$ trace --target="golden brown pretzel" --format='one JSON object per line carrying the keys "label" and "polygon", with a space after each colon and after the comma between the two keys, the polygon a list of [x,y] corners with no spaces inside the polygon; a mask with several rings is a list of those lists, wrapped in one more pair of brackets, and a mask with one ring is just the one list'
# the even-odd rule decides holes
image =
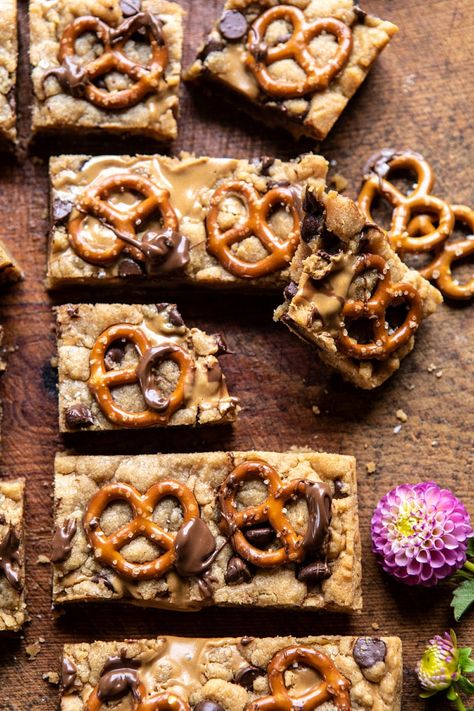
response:
{"label": "golden brown pretzel", "polygon": [[[126,19],[118,28],[112,28],[99,18],[92,16],[84,16],[77,18],[67,26],[61,39],[58,58],[64,68],[74,63],[75,51],[75,44],[79,37],[89,32],[96,34],[103,46],[103,53],[87,64],[77,69],[81,74],[81,80],[84,86],[84,98],[94,105],[105,110],[119,110],[129,108],[140,102],[144,96],[157,90],[168,60],[168,51],[165,43],[153,33],[153,23],[157,20],[143,12],[134,17]],[[140,28],[145,28],[151,49],[151,58],[147,64],[143,65],[131,60],[126,53],[125,46],[130,37]],[[130,78],[133,82],[131,86],[125,89],[110,92],[97,86],[94,82],[111,72],[117,72]]]}
{"label": "golden brown pretzel", "polygon": [[[340,711],[350,711],[351,705],[349,691],[352,683],[339,672],[330,658],[321,652],[312,648],[303,646],[292,646],[284,649],[276,653],[269,664],[267,671],[271,695],[261,698],[247,704],[244,711],[311,711],[330,701]],[[322,680],[304,692],[297,695],[291,696],[285,683],[285,672],[298,664],[303,665],[312,669],[322,676]]]}
{"label": "golden brown pretzel", "polygon": [[[91,351],[90,360],[90,375],[88,384],[103,413],[111,423],[128,427],[146,427],[166,424],[175,411],[185,402],[185,389],[194,371],[194,362],[192,356],[183,348],[171,340],[165,340],[154,348],[143,331],[137,326],[130,324],[117,324],[107,329],[100,335]],[[114,399],[110,389],[139,382],[138,370],[141,362],[152,354],[155,349],[157,353],[157,360],[172,360],[179,366],[180,374],[174,391],[166,401],[166,406],[160,407],[160,411],[148,408],[140,412],[126,412]],[[141,359],[138,364],[108,370],[105,363],[105,357],[110,344],[122,339],[133,343]]]}
{"label": "golden brown pretzel", "polygon": [[[249,32],[248,39],[249,54],[246,60],[247,65],[254,74],[261,88],[269,95],[285,99],[300,97],[315,91],[325,89],[336,74],[340,72],[348,61],[352,48],[352,30],[343,22],[332,17],[319,18],[311,22],[307,21],[302,11],[296,7],[288,5],[279,5],[267,10],[255,20]],[[324,32],[334,35],[338,43],[336,54],[323,67],[319,66],[309,47],[311,41]],[[273,63],[291,58],[304,70],[305,78],[299,81],[285,81],[272,77],[268,67]],[[270,25],[277,20],[284,20],[292,25],[293,31],[290,38],[285,42],[273,47],[266,47],[265,36]]]}
{"label": "golden brown pretzel", "polygon": [[[434,181],[433,173],[429,164],[419,154],[407,151],[402,153],[395,153],[387,155],[385,173],[381,175],[374,171],[366,178],[358,198],[358,203],[363,213],[369,221],[374,222],[371,212],[373,202],[376,196],[381,196],[394,208],[388,235],[392,247],[399,253],[418,253],[433,249],[442,244],[451,233],[454,225],[454,214],[449,204],[430,194]],[[417,181],[415,188],[409,195],[405,195],[384,177],[387,173],[387,169],[392,170],[408,170],[416,175]],[[421,214],[433,216],[438,223],[438,228],[433,225],[429,232],[422,231],[421,234],[416,234],[413,226],[419,223],[413,222],[411,232],[409,226],[416,216]]]}
{"label": "golden brown pretzel", "polygon": [[[254,460],[248,460],[237,466],[222,484],[219,493],[219,499],[223,520],[221,525],[231,537],[234,550],[243,558],[257,566],[265,568],[279,566],[289,562],[299,562],[305,557],[304,536],[296,533],[286,515],[285,505],[289,499],[298,496],[304,496],[310,486],[314,486],[315,482],[299,479],[293,480],[284,485],[275,469],[265,462]],[[276,532],[281,547],[274,550],[266,550],[258,548],[250,543],[240,529],[244,527],[268,522]],[[251,479],[261,479],[268,488],[268,497],[257,505],[238,510],[236,499],[240,485]]]}
{"label": "golden brown pretzel", "polygon": [[[146,690],[142,682],[138,681],[133,690],[133,702],[132,711],[191,711],[189,704],[176,695],[174,692],[160,692],[148,697],[146,695]],[[99,697],[99,685],[97,685],[92,692],[86,703],[85,711],[100,711],[103,707],[104,703]]]}
{"label": "golden brown pretzel", "polygon": [[[199,518],[199,507],[194,495],[186,485],[175,480],[162,480],[150,487],[143,496],[136,488],[127,483],[117,482],[105,485],[92,497],[85,512],[83,521],[85,533],[94,552],[94,559],[102,564],[111,568],[123,577],[132,580],[146,580],[159,578],[173,566],[176,556],[174,545],[175,533],[165,531],[152,518],[153,512],[158,503],[165,497],[172,497],[178,500],[183,510],[183,525],[192,519]],[[100,525],[100,518],[111,501],[125,501],[131,508],[133,515],[131,520],[111,534],[106,536]],[[156,559],[142,563],[128,562],[120,552],[123,547],[138,537],[145,537],[165,552]]]}
{"label": "golden brown pretzel", "polygon": [[[271,190],[261,198],[253,186],[241,181],[227,181],[218,187],[213,196],[206,222],[208,241],[208,252],[215,256],[226,270],[235,276],[242,278],[257,278],[286,267],[291,260],[299,243],[300,229],[300,217],[297,198],[290,187],[278,187]],[[235,196],[247,205],[247,218],[224,232],[219,228],[218,217],[221,203],[226,198]],[[256,262],[247,262],[238,257],[231,249],[233,245],[251,236],[256,236],[268,252],[267,256]],[[284,243],[274,235],[268,223],[268,219],[271,213],[277,206],[286,206],[293,219],[293,226]]]}
{"label": "golden brown pretzel", "polygon": [[[136,259],[140,260],[144,258],[139,249],[130,245],[115,235],[110,247],[93,246],[83,235],[83,225],[87,216],[92,216],[136,240],[139,228],[152,214],[159,213],[163,223],[163,229],[179,230],[179,221],[171,204],[169,191],[157,186],[146,177],[131,173],[108,176],[92,183],[79,198],[76,205],[77,210],[73,212],[68,227],[70,243],[76,253],[87,262],[98,265],[106,265],[114,262],[125,249]],[[135,206],[128,208],[126,212],[118,210],[108,199],[112,192],[127,190],[139,193],[144,199]]]}
{"label": "golden brown pretzel", "polygon": [[[422,304],[420,296],[415,287],[407,283],[392,283],[387,262],[381,256],[372,254],[364,254],[359,257],[356,263],[354,273],[354,278],[367,270],[376,270],[378,274],[378,283],[372,296],[366,301],[350,299],[346,300],[342,313],[343,324],[339,336],[340,348],[349,356],[360,360],[367,359],[384,359],[407,342],[420,325],[422,317]],[[370,319],[374,334],[373,341],[368,343],[360,343],[348,334],[345,319]],[[390,305],[400,301],[407,302],[410,307],[403,323],[390,334],[386,322],[386,311]]]}

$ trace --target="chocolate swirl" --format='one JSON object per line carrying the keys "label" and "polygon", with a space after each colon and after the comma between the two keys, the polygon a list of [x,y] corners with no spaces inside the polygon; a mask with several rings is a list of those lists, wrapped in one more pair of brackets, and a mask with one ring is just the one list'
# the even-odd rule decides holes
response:
{"label": "chocolate swirl", "polygon": [[75,535],[77,528],[77,522],[73,519],[66,519],[62,524],[57,526],[53,536],[51,554],[50,558],[52,562],[57,563],[65,561],[70,556],[72,549],[72,541]]}

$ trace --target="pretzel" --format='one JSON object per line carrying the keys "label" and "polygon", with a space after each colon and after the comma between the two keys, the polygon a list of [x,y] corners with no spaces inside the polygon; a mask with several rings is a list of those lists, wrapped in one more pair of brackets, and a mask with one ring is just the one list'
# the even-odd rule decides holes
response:
{"label": "pretzel", "polygon": [[[295,479],[284,485],[275,469],[265,462],[248,460],[237,466],[222,484],[219,495],[219,499],[223,520],[221,525],[232,538],[232,544],[235,552],[248,561],[259,567],[267,568],[279,566],[289,562],[301,562],[305,555],[304,541],[306,536],[296,534],[285,512],[285,504],[291,498],[305,496],[309,486],[313,486],[317,483],[307,480]],[[251,544],[240,529],[245,526],[268,522],[275,531],[281,546],[275,550],[266,550],[260,549]],[[236,498],[240,484],[254,478],[262,480],[268,489],[268,497],[257,505],[238,510]]]}
{"label": "pretzel", "polygon": [[[365,254],[359,257],[355,265],[354,278],[366,271],[374,269],[378,272],[379,278],[375,291],[369,299],[364,301],[351,299],[347,299],[342,310],[342,319],[343,323],[339,337],[340,346],[347,355],[361,360],[368,359],[386,359],[389,355],[408,342],[422,321],[422,302],[419,294],[414,286],[408,283],[392,283],[390,273],[387,262],[381,256],[372,254]],[[359,319],[366,318],[373,324],[374,340],[368,343],[359,343],[353,338],[349,336],[345,324],[345,319]],[[391,304],[400,300],[409,303],[409,309],[403,323],[390,334],[388,328],[386,322],[386,311]]]}
{"label": "pretzel", "polygon": [[[149,13],[142,12],[124,20],[117,28],[113,28],[99,18],[87,15],[77,18],[66,27],[60,42],[58,57],[61,67],[50,70],[43,76],[43,83],[48,75],[56,75],[62,86],[82,87],[81,95],[92,104],[102,109],[115,111],[129,108],[136,105],[147,95],[157,90],[165,68],[168,62],[168,51],[161,34],[161,25],[159,20]],[[75,44],[80,37],[89,32],[95,33],[103,46],[103,53],[82,67],[75,59]],[[126,54],[126,44],[135,32],[141,28],[145,29],[151,50],[151,58],[145,65],[132,61]],[[116,91],[111,91],[98,87],[94,82],[112,72],[117,72],[130,78],[133,83],[130,87]]]}
{"label": "pretzel", "polygon": [[[125,249],[137,260],[142,261],[144,256],[137,246],[132,246],[116,235],[110,247],[91,245],[83,233],[84,222],[88,216],[92,216],[124,235],[129,235],[132,244],[137,242],[137,230],[153,214],[160,213],[164,229],[179,230],[179,221],[171,204],[169,191],[157,186],[146,177],[131,173],[108,176],[92,183],[80,197],[76,205],[77,211],[70,219],[68,229],[70,242],[75,252],[87,262],[98,265],[106,265],[115,261]],[[126,212],[118,210],[108,199],[114,191],[122,192],[126,190],[132,190],[145,198],[133,207],[128,208]]]}
{"label": "pretzel", "polygon": [[[339,672],[330,658],[318,650],[303,646],[293,646],[281,650],[274,655],[268,667],[267,672],[271,694],[251,702],[245,707],[245,711],[311,711],[329,702],[339,711],[350,711],[351,705],[349,690],[352,683]],[[307,691],[294,696],[289,694],[285,681],[285,673],[291,668],[299,664],[311,668],[323,677],[321,681],[311,687]]]}
{"label": "pretzel", "polygon": [[[284,99],[301,97],[311,92],[326,89],[331,81],[345,66],[352,50],[352,30],[343,22],[332,17],[320,18],[308,23],[303,12],[295,6],[279,5],[267,10],[256,19],[249,31],[248,40],[249,53],[245,62],[255,76],[260,86],[267,94]],[[336,54],[323,67],[319,66],[309,47],[311,41],[324,32],[334,35],[338,43]],[[305,79],[296,81],[283,81],[272,76],[269,68],[273,63],[292,58],[306,74]],[[293,29],[291,36],[287,41],[269,48],[265,42],[265,35],[270,25],[277,20],[284,20],[292,25]]]}
{"label": "pretzel", "polygon": [[[107,419],[114,424],[129,427],[147,427],[166,424],[175,411],[184,403],[186,395],[185,390],[194,370],[194,362],[192,357],[187,351],[170,339],[163,339],[158,346],[154,347],[140,328],[131,324],[117,324],[108,328],[100,335],[92,349],[90,357],[90,375],[88,383],[90,389]],[[172,360],[180,367],[180,374],[174,392],[160,406],[158,411],[148,408],[140,412],[126,412],[114,399],[110,389],[139,382],[139,368],[144,358],[159,360]],[[125,339],[135,345],[141,360],[135,365],[107,370],[104,358],[109,347],[114,341]]]}
{"label": "pretzel", "polygon": [[[466,283],[460,284],[453,278],[451,270],[452,264],[474,254],[474,235],[465,239],[452,242],[445,242],[435,252],[435,257],[427,266],[420,270],[421,275],[435,282],[444,295],[450,298],[461,300],[467,300],[474,296],[474,276]],[[474,210],[464,205],[452,205],[455,221],[466,225],[474,233]],[[420,215],[413,219],[407,228],[410,235],[413,231],[428,233],[434,228],[429,215]]]}
{"label": "pretzel", "polygon": [[[300,225],[300,216],[296,196],[290,187],[277,187],[270,190],[261,198],[253,186],[241,181],[229,181],[222,184],[214,193],[206,222],[208,238],[208,251],[215,256],[226,270],[235,276],[242,278],[256,278],[269,274],[285,267],[291,260],[299,243]],[[233,195],[247,205],[247,219],[222,232],[218,223],[220,205],[223,200]],[[244,261],[233,252],[231,246],[253,235],[256,236],[268,252],[267,256],[256,262]],[[293,217],[293,226],[285,241],[280,241],[272,231],[268,223],[268,218],[276,206],[285,206]]]}
{"label": "pretzel", "polygon": [[[200,515],[198,503],[190,489],[182,483],[174,480],[162,480],[150,487],[143,496],[135,487],[127,483],[117,482],[103,486],[90,500],[83,518],[84,529],[89,543],[94,551],[94,558],[103,565],[110,567],[121,576],[130,580],[147,580],[159,578],[173,566],[176,556],[174,545],[175,533],[164,531],[152,518],[153,512],[158,503],[165,497],[172,497],[178,500],[183,510],[183,525]],[[117,500],[124,501],[131,507],[133,518],[110,535],[106,535],[100,526],[100,519],[104,511],[110,503]],[[122,548],[133,540],[144,536],[165,552],[156,559],[142,563],[128,562],[120,552]]]}
{"label": "pretzel", "polygon": [[[388,235],[391,246],[399,253],[418,253],[431,250],[442,244],[452,232],[454,225],[454,214],[449,204],[430,194],[435,180],[431,167],[419,154],[409,151],[401,153],[387,153],[384,170],[377,172],[377,157],[380,162],[384,155],[384,151],[373,158],[374,165],[362,188],[358,198],[359,207],[369,221],[374,222],[371,212],[373,202],[376,196],[381,196],[394,208]],[[406,195],[399,190],[385,177],[389,171],[398,169],[408,170],[416,175],[417,181],[415,188],[410,194]],[[421,235],[416,233],[413,226],[419,223],[413,222],[414,217],[420,214],[434,216],[438,224],[437,228],[433,224],[428,232],[422,231]],[[412,228],[408,230],[411,222]]]}
{"label": "pretzel", "polygon": [[[191,711],[189,704],[176,695],[174,692],[159,692],[151,696],[147,697],[145,687],[141,681],[137,680],[133,687],[132,700],[133,704],[132,711]],[[86,702],[85,711],[100,711],[104,704],[99,697],[99,684],[94,689]]]}

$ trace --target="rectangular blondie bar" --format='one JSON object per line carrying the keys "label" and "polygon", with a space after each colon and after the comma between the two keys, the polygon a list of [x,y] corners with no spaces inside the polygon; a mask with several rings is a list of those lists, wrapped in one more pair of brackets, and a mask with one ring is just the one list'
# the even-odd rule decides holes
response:
{"label": "rectangular blondie bar", "polygon": [[102,131],[146,135],[161,141],[175,140],[177,133],[177,119],[181,65],[183,10],[178,4],[164,0],[133,0],[126,2],[114,0],[32,0],[30,4],[30,54],[33,88],[32,132],[49,131],[97,132]]}
{"label": "rectangular blondie bar", "polygon": [[0,481],[0,633],[16,632],[22,627],[26,619],[24,535],[23,529],[25,480],[21,479]]}
{"label": "rectangular blondie bar", "polygon": [[279,320],[300,337],[316,346],[321,361],[338,371],[348,380],[361,388],[370,389],[379,386],[399,368],[402,360],[414,347],[416,333],[424,319],[435,311],[442,298],[440,293],[414,269],[409,269],[390,247],[386,234],[373,223],[367,221],[353,201],[334,192],[308,191],[303,208],[302,240],[291,266],[291,281],[285,291],[286,302],[275,311],[275,320]]}
{"label": "rectangular blondie bar", "polygon": [[178,158],[157,155],[119,156],[59,156],[50,160],[51,202],[51,225],[48,270],[48,283],[51,288],[80,284],[105,286],[132,282],[150,286],[186,283],[205,286],[250,288],[254,289],[283,288],[288,281],[289,265],[300,239],[300,204],[305,188],[324,185],[328,163],[319,155],[307,154],[288,162],[266,157],[254,160],[200,157],[186,154]]}
{"label": "rectangular blondie bar", "polygon": [[0,286],[15,283],[23,279],[23,272],[19,264],[11,254],[3,242],[0,241]]}
{"label": "rectangular blondie bar", "polygon": [[238,399],[229,396],[225,379],[216,356],[225,351],[225,343],[219,334],[209,335],[195,328],[188,328],[174,304],[159,303],[154,305],[96,304],[63,305],[57,308],[59,375],[59,415],[61,431],[98,430],[226,423],[234,421],[238,410]]}
{"label": "rectangular blondie bar", "polygon": [[17,35],[17,0],[0,0],[0,16],[2,20],[0,30],[0,148],[4,143],[16,140],[16,102],[15,95],[18,54]]}
{"label": "rectangular blondie bar", "polygon": [[64,645],[61,711],[80,711],[85,708],[96,709],[108,701],[120,701],[120,709],[128,711],[140,704],[140,708],[173,709],[177,711],[277,711],[283,709],[338,709],[342,711],[401,711],[402,675],[402,641],[397,637],[310,636],[301,638],[291,637],[190,638],[162,636],[154,639],[119,642],[100,642]]}
{"label": "rectangular blondie bar", "polygon": [[398,29],[395,25],[367,14],[350,0],[290,0],[278,2],[274,0],[227,0],[222,14],[186,75],[189,80],[212,83],[219,93],[226,91],[230,98],[240,98],[242,104],[256,119],[285,127],[298,137],[304,134],[320,140],[325,138],[349,101],[366,77],[377,57]]}
{"label": "rectangular blondie bar", "polygon": [[52,559],[54,564],[53,597],[55,604],[96,600],[122,600],[141,605],[177,609],[199,609],[210,605],[276,607],[353,612],[361,609],[361,554],[358,519],[355,462],[354,457],[312,452],[260,452],[256,451],[97,457],[57,455],[55,465],[55,528]]}

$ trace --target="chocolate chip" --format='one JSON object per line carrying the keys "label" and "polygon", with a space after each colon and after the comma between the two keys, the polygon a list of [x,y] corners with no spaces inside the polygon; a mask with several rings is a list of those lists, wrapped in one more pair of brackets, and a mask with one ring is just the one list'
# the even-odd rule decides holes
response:
{"label": "chocolate chip", "polygon": [[329,577],[330,573],[328,565],[322,562],[314,562],[307,565],[299,570],[296,578],[301,582],[312,584],[319,582]]}
{"label": "chocolate chip", "polygon": [[261,669],[252,665],[249,665],[238,670],[234,677],[234,682],[238,684],[248,690],[252,690],[254,682],[258,677],[262,676],[265,672]]}
{"label": "chocolate chip", "polygon": [[156,304],[156,308],[158,312],[159,313],[160,313],[166,310],[170,304],[167,302],[161,302]]}
{"label": "chocolate chip", "polygon": [[284,292],[284,296],[287,301],[291,301],[294,297],[298,291],[298,287],[296,283],[292,281],[285,287]]}
{"label": "chocolate chip", "polygon": [[110,345],[107,351],[104,358],[104,363],[107,370],[112,370],[115,366],[120,364],[123,360],[125,353],[125,342],[118,341]]}
{"label": "chocolate chip", "polygon": [[339,479],[335,479],[334,482],[334,494],[333,498],[337,499],[346,498],[350,495],[349,494],[345,489],[345,486],[343,482]]}
{"label": "chocolate chip", "polygon": [[252,575],[246,563],[240,558],[236,556],[232,556],[228,562],[227,569],[224,577],[227,584],[239,584],[248,582],[252,579]]}
{"label": "chocolate chip", "polygon": [[204,700],[200,702],[194,707],[194,711],[224,711],[224,708],[219,703],[209,700]]}
{"label": "chocolate chip", "polygon": [[198,55],[198,59],[204,61],[211,53],[216,52],[222,51],[226,45],[223,41],[211,38],[204,46],[201,50]]}
{"label": "chocolate chip", "polygon": [[225,39],[231,42],[239,40],[248,32],[248,24],[244,15],[238,11],[234,10],[227,10],[222,16],[219,22],[219,28],[222,35]]}
{"label": "chocolate chip", "polygon": [[362,9],[359,5],[354,5],[353,10],[358,20],[362,23],[364,23],[368,13]]}
{"label": "chocolate chip", "polygon": [[184,321],[176,306],[173,306],[168,313],[168,317],[171,324],[176,327],[179,328],[184,326]]}
{"label": "chocolate chip", "polygon": [[65,694],[69,693],[74,687],[77,674],[77,669],[75,665],[72,661],[65,657],[64,657],[62,662],[61,677],[61,683],[62,689]]}
{"label": "chocolate chip", "polygon": [[66,311],[69,318],[72,319],[79,318],[79,305],[67,304],[66,307]]}
{"label": "chocolate chip", "polygon": [[141,0],[121,0],[120,4],[120,8],[124,17],[129,17],[140,12],[142,8],[141,7]]}
{"label": "chocolate chip", "polygon": [[269,169],[273,166],[275,162],[275,158],[267,156],[262,156],[260,159],[260,171],[263,176],[268,176],[269,174]]}
{"label": "chocolate chip", "polygon": [[68,408],[65,412],[65,416],[66,424],[69,429],[79,429],[85,427],[89,427],[94,424],[94,419],[91,410],[84,404],[79,403]]}
{"label": "chocolate chip", "polygon": [[250,636],[243,636],[240,641],[240,644],[243,646],[247,646],[253,642],[255,638]]}
{"label": "chocolate chip", "polygon": [[387,650],[385,642],[378,638],[365,637],[357,639],[353,651],[353,655],[354,659],[358,665],[362,669],[371,667],[378,662],[384,661],[386,656]]}
{"label": "chocolate chip", "polygon": [[74,202],[70,201],[66,201],[59,198],[55,198],[52,204],[52,221],[56,224],[60,224],[66,221],[66,218],[68,218],[74,206]]}
{"label": "chocolate chip", "polygon": [[303,220],[301,227],[301,239],[306,243],[310,242],[314,238],[320,235],[324,227],[324,216],[322,215],[306,214]]}
{"label": "chocolate chip", "polygon": [[217,351],[217,355],[223,355],[228,353],[228,347],[226,342],[222,334],[218,333],[212,335],[216,343],[218,349]]}
{"label": "chocolate chip", "polygon": [[288,187],[291,185],[290,181],[286,180],[280,180],[276,181],[269,181],[267,186],[269,190],[272,189],[282,187]]}
{"label": "chocolate chip", "polygon": [[325,209],[323,204],[311,190],[307,189],[305,193],[303,204],[303,210],[307,213],[315,214],[316,215],[320,215],[325,213]]}
{"label": "chocolate chip", "polygon": [[116,592],[113,583],[104,571],[102,571],[92,576],[91,581],[97,584],[102,582],[106,589],[114,593]]}
{"label": "chocolate chip", "polygon": [[261,525],[261,526],[247,529],[244,532],[245,538],[253,545],[258,548],[263,549],[275,540],[275,530],[270,526]]}
{"label": "chocolate chip", "polygon": [[144,272],[143,267],[134,260],[130,258],[125,258],[119,263],[118,270],[118,276],[122,278],[138,277],[143,276]]}

